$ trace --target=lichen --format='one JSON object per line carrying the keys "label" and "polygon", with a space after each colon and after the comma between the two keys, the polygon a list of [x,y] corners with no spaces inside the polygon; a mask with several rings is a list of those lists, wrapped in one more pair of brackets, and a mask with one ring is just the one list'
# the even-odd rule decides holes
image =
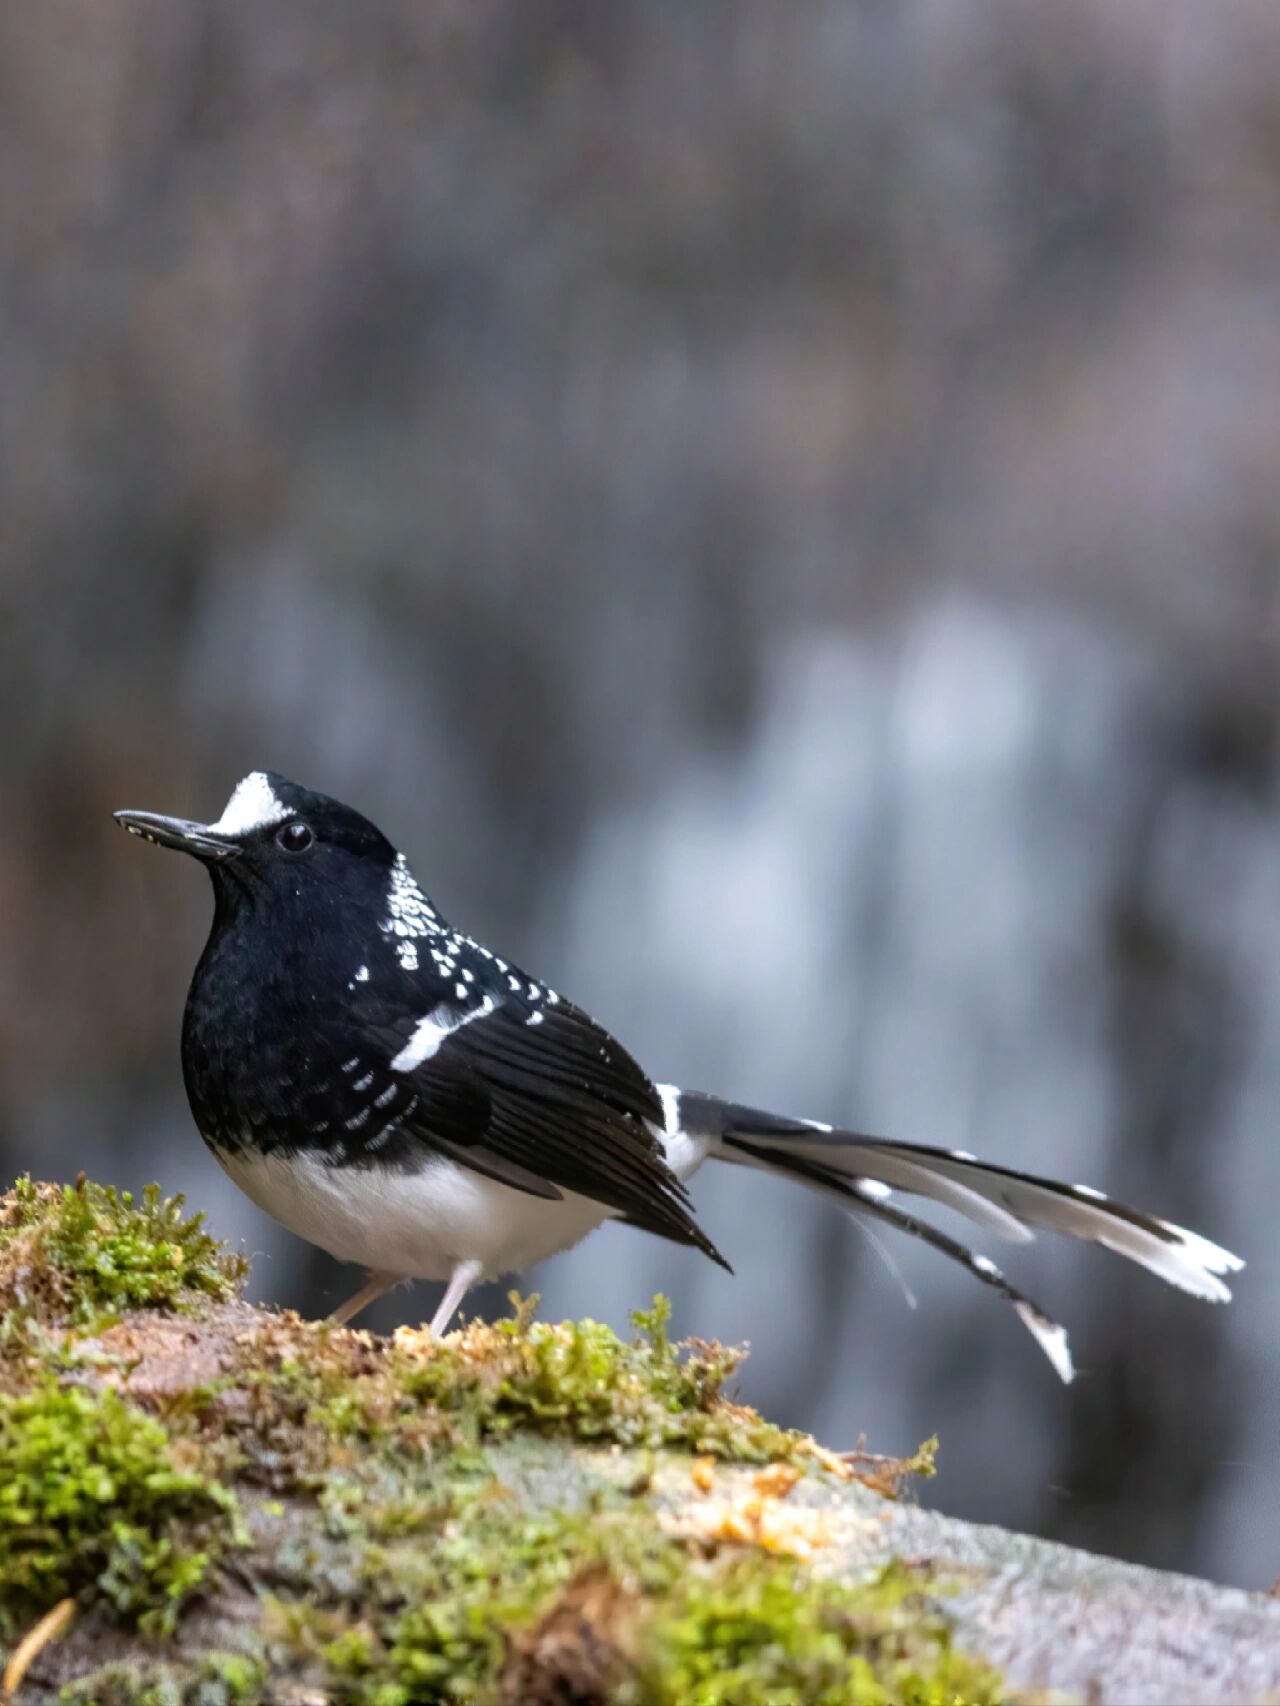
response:
{"label": "lichen", "polygon": [[196,1469],[184,1467],[160,1424],[111,1390],[96,1392],[41,1377],[21,1395],[0,1394],[0,1628],[12,1631],[21,1620],[88,1586],[122,1615],[161,1629],[172,1629],[185,1600],[204,1579],[212,1562],[235,1532],[235,1495]]}
{"label": "lichen", "polygon": [[153,1184],[140,1197],[89,1183],[82,1178],[74,1185],[35,1184],[26,1176],[0,1199],[0,1328],[8,1341],[34,1322],[43,1326],[86,1325],[107,1316],[141,1308],[180,1308],[204,1299],[227,1299],[238,1294],[248,1264],[206,1232],[203,1215],[184,1216],[182,1197],[164,1198]]}
{"label": "lichen", "polygon": [[263,1664],[254,1658],[234,1653],[210,1653],[190,1669],[160,1662],[114,1663],[99,1668],[59,1691],[60,1706],[263,1706],[268,1682]]}

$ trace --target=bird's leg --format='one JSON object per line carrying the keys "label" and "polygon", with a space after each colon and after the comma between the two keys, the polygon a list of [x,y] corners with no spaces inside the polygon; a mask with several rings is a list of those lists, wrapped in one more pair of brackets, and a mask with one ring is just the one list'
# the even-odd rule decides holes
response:
{"label": "bird's leg", "polygon": [[402,1276],[372,1269],[367,1276],[366,1283],[345,1303],[328,1318],[332,1324],[345,1325],[364,1309],[394,1287]]}
{"label": "bird's leg", "polygon": [[483,1263],[474,1259],[458,1263],[451,1276],[444,1296],[430,1324],[430,1332],[433,1338],[442,1335],[467,1292],[480,1276],[483,1270]]}

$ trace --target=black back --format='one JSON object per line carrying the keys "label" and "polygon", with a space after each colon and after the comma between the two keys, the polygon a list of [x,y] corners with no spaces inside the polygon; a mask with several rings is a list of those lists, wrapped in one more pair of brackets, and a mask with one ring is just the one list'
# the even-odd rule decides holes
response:
{"label": "black back", "polygon": [[222,1151],[313,1152],[334,1168],[419,1168],[433,1156],[447,1157],[534,1196],[584,1195],[645,1228],[720,1256],[693,1221],[683,1187],[668,1169],[658,1137],[665,1115],[653,1083],[621,1045],[572,1003],[446,923],[383,834],[353,809],[268,772],[263,778],[280,809],[268,821],[238,833],[239,857],[209,865],[216,896],[214,924],[188,996],[183,1029],[184,1075],[193,1112],[205,1141]]}

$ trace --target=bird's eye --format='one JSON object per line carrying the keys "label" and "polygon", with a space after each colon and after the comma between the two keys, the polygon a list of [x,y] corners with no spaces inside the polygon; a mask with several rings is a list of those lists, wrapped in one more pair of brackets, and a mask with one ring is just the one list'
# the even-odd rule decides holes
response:
{"label": "bird's eye", "polygon": [[291,853],[301,853],[312,845],[314,836],[310,826],[301,820],[292,820],[278,832],[277,843],[285,851]]}

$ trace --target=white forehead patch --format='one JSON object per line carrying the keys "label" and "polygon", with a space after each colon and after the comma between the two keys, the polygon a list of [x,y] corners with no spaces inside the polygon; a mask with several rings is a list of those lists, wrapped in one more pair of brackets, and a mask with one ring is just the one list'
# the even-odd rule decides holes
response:
{"label": "white forehead patch", "polygon": [[284,821],[290,814],[273,790],[266,776],[259,771],[246,776],[235,788],[220,819],[209,827],[215,832],[227,835],[240,835]]}

